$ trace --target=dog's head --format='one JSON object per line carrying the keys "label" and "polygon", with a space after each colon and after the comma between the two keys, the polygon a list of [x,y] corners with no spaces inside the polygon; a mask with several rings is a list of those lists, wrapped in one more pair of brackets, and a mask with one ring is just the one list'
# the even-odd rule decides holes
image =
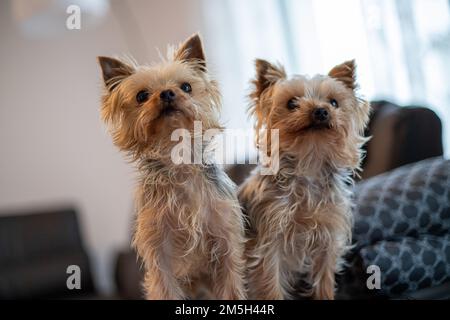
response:
{"label": "dog's head", "polygon": [[196,34],[189,38],[172,53],[167,61],[147,66],[137,66],[137,64],[106,57],[98,57],[101,68],[106,90],[103,99],[101,114],[104,121],[109,124],[115,144],[122,150],[136,157],[147,151],[158,152],[166,152],[171,145],[171,133],[176,129],[183,129],[192,130],[194,121],[201,121],[203,130],[220,127],[218,120],[220,105],[220,96],[216,82],[210,79],[206,67],[205,57],[200,37]]}
{"label": "dog's head", "polygon": [[252,100],[251,111],[256,117],[258,131],[263,128],[268,129],[279,129],[280,141],[280,152],[286,151],[300,156],[313,153],[319,162],[325,157],[330,161],[335,161],[344,166],[354,168],[358,166],[360,158],[359,148],[364,141],[362,135],[369,117],[370,107],[368,103],[357,97],[355,91],[357,87],[354,61],[349,61],[335,67],[326,75],[318,75],[312,78],[301,76],[287,77],[283,67],[275,65],[263,60],[256,60],[256,77],[253,82],[254,88],[250,96]]}

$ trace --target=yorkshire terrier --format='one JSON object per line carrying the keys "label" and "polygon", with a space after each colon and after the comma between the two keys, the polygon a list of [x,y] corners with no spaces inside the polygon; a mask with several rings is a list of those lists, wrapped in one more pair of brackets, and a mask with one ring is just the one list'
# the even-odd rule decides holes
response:
{"label": "yorkshire terrier", "polygon": [[261,164],[240,188],[238,196],[248,216],[249,224],[249,240],[246,250],[248,258],[249,297],[256,299],[292,299],[297,297],[302,282],[301,296],[316,299],[334,299],[335,275],[342,268],[343,256],[351,243],[352,209],[350,186],[353,175],[359,170],[362,153],[361,146],[368,140],[362,135],[369,118],[370,104],[358,97],[354,61],[349,61],[335,67],[326,76],[320,75],[310,78],[303,76],[287,77],[283,67],[261,60],[256,60],[256,77],[253,81],[250,112],[256,117],[256,135],[260,142],[267,137],[261,135],[262,130],[279,129],[279,171],[273,175],[261,175]]}
{"label": "yorkshire terrier", "polygon": [[102,99],[101,116],[108,125],[116,146],[130,157],[137,165],[140,176],[137,195],[137,218],[133,243],[146,268],[144,287],[147,299],[192,299],[198,297],[199,287],[206,285],[206,291],[212,295],[207,298],[222,299],[245,299],[244,276],[245,270],[244,247],[244,227],[242,214],[235,190],[235,186],[225,173],[213,162],[187,163],[175,164],[172,160],[171,153],[178,141],[172,141],[171,134],[176,129],[194,130],[194,121],[201,121],[203,131],[210,129],[220,129],[219,114],[221,99],[216,81],[211,78],[207,70],[204,52],[200,37],[196,33],[170,54],[168,60],[148,66],[137,66],[136,63],[105,57],[98,57],[106,89]]}

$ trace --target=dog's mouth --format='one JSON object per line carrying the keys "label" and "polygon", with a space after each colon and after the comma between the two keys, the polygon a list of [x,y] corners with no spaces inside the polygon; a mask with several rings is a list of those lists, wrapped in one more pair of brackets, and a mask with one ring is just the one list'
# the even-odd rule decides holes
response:
{"label": "dog's mouth", "polygon": [[163,108],[160,113],[160,117],[168,117],[173,116],[178,113],[182,113],[182,111],[174,105],[172,104],[168,104],[170,105],[164,105]]}
{"label": "dog's mouth", "polygon": [[313,132],[317,131],[328,130],[332,129],[332,127],[330,123],[313,123],[309,125],[298,130],[296,131],[300,133],[309,132]]}

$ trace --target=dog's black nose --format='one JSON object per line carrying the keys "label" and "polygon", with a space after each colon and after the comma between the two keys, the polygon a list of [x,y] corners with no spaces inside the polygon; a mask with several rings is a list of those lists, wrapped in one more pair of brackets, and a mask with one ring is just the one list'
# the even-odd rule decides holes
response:
{"label": "dog's black nose", "polygon": [[327,122],[329,119],[329,115],[328,111],[324,108],[316,108],[313,112],[313,117],[314,121],[321,123]]}
{"label": "dog's black nose", "polygon": [[160,93],[160,99],[165,102],[170,102],[174,101],[176,96],[174,92],[171,90],[165,90]]}

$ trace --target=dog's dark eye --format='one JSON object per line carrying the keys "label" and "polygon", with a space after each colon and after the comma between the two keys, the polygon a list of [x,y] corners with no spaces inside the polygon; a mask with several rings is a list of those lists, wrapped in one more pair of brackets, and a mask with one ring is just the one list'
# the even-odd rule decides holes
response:
{"label": "dog's dark eye", "polygon": [[338,100],[332,99],[331,98],[330,103],[333,107],[338,108],[339,106],[338,102],[336,101]]}
{"label": "dog's dark eye", "polygon": [[180,86],[181,90],[182,90],[187,93],[191,93],[192,92],[192,88],[190,84],[186,82],[184,83]]}
{"label": "dog's dark eye", "polygon": [[137,102],[141,104],[142,103],[148,100],[149,96],[149,92],[146,90],[142,90],[137,93],[136,98]]}
{"label": "dog's dark eye", "polygon": [[295,109],[298,106],[295,98],[293,98],[289,100],[287,104],[288,109],[291,110]]}

